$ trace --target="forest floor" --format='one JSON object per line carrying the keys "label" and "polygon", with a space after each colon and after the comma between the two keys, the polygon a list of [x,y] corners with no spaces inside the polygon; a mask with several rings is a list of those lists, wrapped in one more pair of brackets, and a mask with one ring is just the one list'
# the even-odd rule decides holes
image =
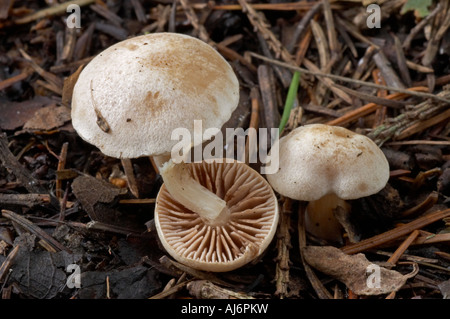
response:
{"label": "forest floor", "polygon": [[[193,298],[324,299],[450,299],[450,107],[450,3],[445,0],[341,1],[337,0],[284,2],[280,1],[261,1],[79,0],[69,1],[80,9],[66,11],[67,4],[57,0],[35,1],[8,0],[0,2],[0,288],[2,299],[98,299]],[[313,238],[306,232],[302,222],[303,203],[279,196],[280,222],[274,240],[260,259],[239,269],[224,273],[210,273],[196,270],[177,263],[162,248],[152,222],[155,199],[162,182],[148,158],[133,159],[125,164],[121,160],[105,156],[95,147],[82,140],[71,125],[70,102],[76,74],[96,55],[113,44],[134,36],[155,32],[176,32],[192,35],[211,44],[230,62],[241,83],[240,104],[225,127],[279,127],[294,70],[301,72],[300,83],[283,131],[283,136],[302,124],[319,123],[342,126],[371,138],[383,150],[390,164],[390,179],[385,189],[369,197],[351,201],[352,215],[344,221],[346,232],[342,244],[330,243]],[[80,12],[80,28],[74,27],[67,18]],[[378,283],[384,290],[366,290],[369,285]],[[388,279],[377,282],[377,268]],[[379,3],[368,9],[369,3]]]}

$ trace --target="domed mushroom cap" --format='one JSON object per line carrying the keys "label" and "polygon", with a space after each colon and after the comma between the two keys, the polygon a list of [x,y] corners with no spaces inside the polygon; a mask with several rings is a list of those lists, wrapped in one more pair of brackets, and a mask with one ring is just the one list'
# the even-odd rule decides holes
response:
{"label": "domed mushroom cap", "polygon": [[219,128],[227,121],[238,104],[239,96],[239,83],[230,65],[217,51],[203,41],[186,35],[173,33],[156,33],[131,38],[113,45],[95,57],[82,71],[74,88],[72,102],[72,124],[80,136],[88,142],[95,145],[105,154],[113,157],[132,158],[167,154],[178,141],[171,141],[172,131],[176,128],[186,128],[193,132],[194,120],[202,120],[203,131],[210,127]]}
{"label": "domed mushroom cap", "polygon": [[278,206],[277,199],[271,187],[263,177],[247,165],[239,162],[225,163],[210,163],[204,162],[186,164],[192,175],[199,183],[224,200],[229,210],[229,220],[216,225],[206,222],[197,214],[187,209],[173,199],[163,184],[157,197],[155,211],[155,223],[159,237],[166,251],[176,260],[193,268],[207,271],[222,272],[234,270],[257,258],[269,245],[276,231],[278,220]]}
{"label": "domed mushroom cap", "polygon": [[267,175],[268,181],[277,192],[292,199],[307,201],[317,200],[327,194],[333,193],[345,200],[349,200],[372,195],[384,188],[389,178],[389,164],[381,149],[369,138],[341,127],[318,124],[312,124],[298,127],[275,143],[270,152],[279,151],[279,170],[275,174]]}

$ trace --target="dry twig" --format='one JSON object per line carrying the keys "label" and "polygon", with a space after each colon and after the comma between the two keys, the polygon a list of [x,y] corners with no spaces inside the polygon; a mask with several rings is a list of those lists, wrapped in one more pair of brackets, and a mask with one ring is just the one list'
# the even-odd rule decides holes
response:
{"label": "dry twig", "polygon": [[292,70],[301,72],[301,73],[313,75],[319,77],[326,77],[332,79],[369,87],[397,92],[409,95],[416,96],[424,98],[430,98],[445,103],[450,104],[450,99],[441,95],[437,94],[433,94],[424,92],[413,91],[409,89],[403,89],[381,85],[376,84],[374,83],[357,80],[346,77],[333,74],[324,73],[319,71],[313,71],[291,65],[277,60],[271,59],[253,52],[249,53],[254,57],[270,63],[284,67]]}
{"label": "dry twig", "polygon": [[425,226],[435,222],[446,217],[450,217],[450,209],[446,209],[446,210],[434,212],[423,216],[406,224],[404,224],[386,232],[380,234],[359,242],[355,244],[348,245],[341,248],[343,252],[349,254],[353,254],[365,251],[374,248],[391,241],[406,235]]}
{"label": "dry twig", "polygon": [[11,220],[15,222],[25,229],[31,233],[35,235],[42,240],[45,246],[53,249],[53,251],[66,251],[71,253],[71,250],[67,248],[52,237],[39,227],[27,219],[11,211],[7,210],[2,210],[2,216]]}
{"label": "dry twig", "polygon": [[290,224],[291,220],[290,216],[292,212],[292,200],[286,197],[283,202],[280,218],[279,227],[277,233],[277,245],[278,255],[276,259],[276,271],[275,275],[276,289],[275,295],[282,299],[288,297],[289,291],[289,278],[290,264],[289,251],[292,246],[291,241],[290,230],[291,226]]}

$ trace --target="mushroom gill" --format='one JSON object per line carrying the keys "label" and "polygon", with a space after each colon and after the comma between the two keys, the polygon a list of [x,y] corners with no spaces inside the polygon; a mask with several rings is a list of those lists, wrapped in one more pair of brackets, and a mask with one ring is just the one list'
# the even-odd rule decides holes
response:
{"label": "mushroom gill", "polygon": [[168,252],[176,259],[195,268],[213,271],[226,271],[237,268],[260,255],[269,244],[274,235],[278,219],[278,211],[277,200],[271,187],[263,177],[244,163],[236,162],[227,163],[211,162],[204,162],[187,164],[190,173],[196,181],[225,201],[229,212],[228,221],[215,224],[207,223],[196,213],[189,210],[173,199],[163,184],[158,195],[155,211],[155,220],[161,241]]}

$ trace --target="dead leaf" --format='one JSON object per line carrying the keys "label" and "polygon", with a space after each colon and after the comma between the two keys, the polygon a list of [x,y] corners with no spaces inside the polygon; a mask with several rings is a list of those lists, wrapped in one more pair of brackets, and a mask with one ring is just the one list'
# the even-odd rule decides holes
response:
{"label": "dead leaf", "polygon": [[50,98],[39,96],[37,96],[32,99],[22,102],[18,102],[0,101],[0,129],[5,130],[14,130],[24,125],[28,121],[33,118],[34,114],[40,109],[44,106],[54,102]]}
{"label": "dead leaf", "polygon": [[404,275],[396,271],[387,269],[377,265],[367,260],[364,254],[348,255],[344,253],[338,248],[330,246],[306,246],[303,251],[303,255],[308,264],[321,272],[330,276],[342,282],[357,295],[374,295],[387,294],[399,290],[413,274]]}
{"label": "dead leaf", "polygon": [[37,130],[46,131],[54,129],[62,126],[71,119],[71,113],[69,108],[65,106],[59,106],[52,104],[47,106],[40,109],[34,113],[34,116],[25,123],[23,128],[27,130]]}
{"label": "dead leaf", "polygon": [[9,283],[16,282],[24,295],[39,299],[51,299],[57,296],[66,284],[68,275],[65,271],[66,267],[70,264],[76,264],[80,262],[81,258],[81,254],[74,254],[63,251],[54,253],[42,250],[38,250],[34,248],[36,237],[27,233],[22,233],[14,242],[20,247],[18,253],[13,262],[11,275],[8,280]]}
{"label": "dead leaf", "polygon": [[107,297],[107,292],[105,288],[105,282],[107,277],[109,282],[109,293],[113,298],[122,299],[142,299],[154,295],[161,287],[161,283],[156,270],[140,265],[131,267],[120,270],[102,271],[86,271],[81,273],[81,289],[76,293],[79,299],[103,299]]}
{"label": "dead leaf", "polygon": [[110,204],[114,201],[116,197],[126,192],[126,190],[120,189],[107,182],[88,175],[82,175],[84,176],[79,176],[72,182],[72,189],[74,194],[91,218],[92,220],[110,223],[114,220],[114,211],[105,204]]}
{"label": "dead leaf", "polygon": [[85,65],[82,65],[72,74],[68,77],[64,79],[64,84],[62,94],[62,104],[65,106],[69,107],[71,104],[73,89],[84,66]]}

